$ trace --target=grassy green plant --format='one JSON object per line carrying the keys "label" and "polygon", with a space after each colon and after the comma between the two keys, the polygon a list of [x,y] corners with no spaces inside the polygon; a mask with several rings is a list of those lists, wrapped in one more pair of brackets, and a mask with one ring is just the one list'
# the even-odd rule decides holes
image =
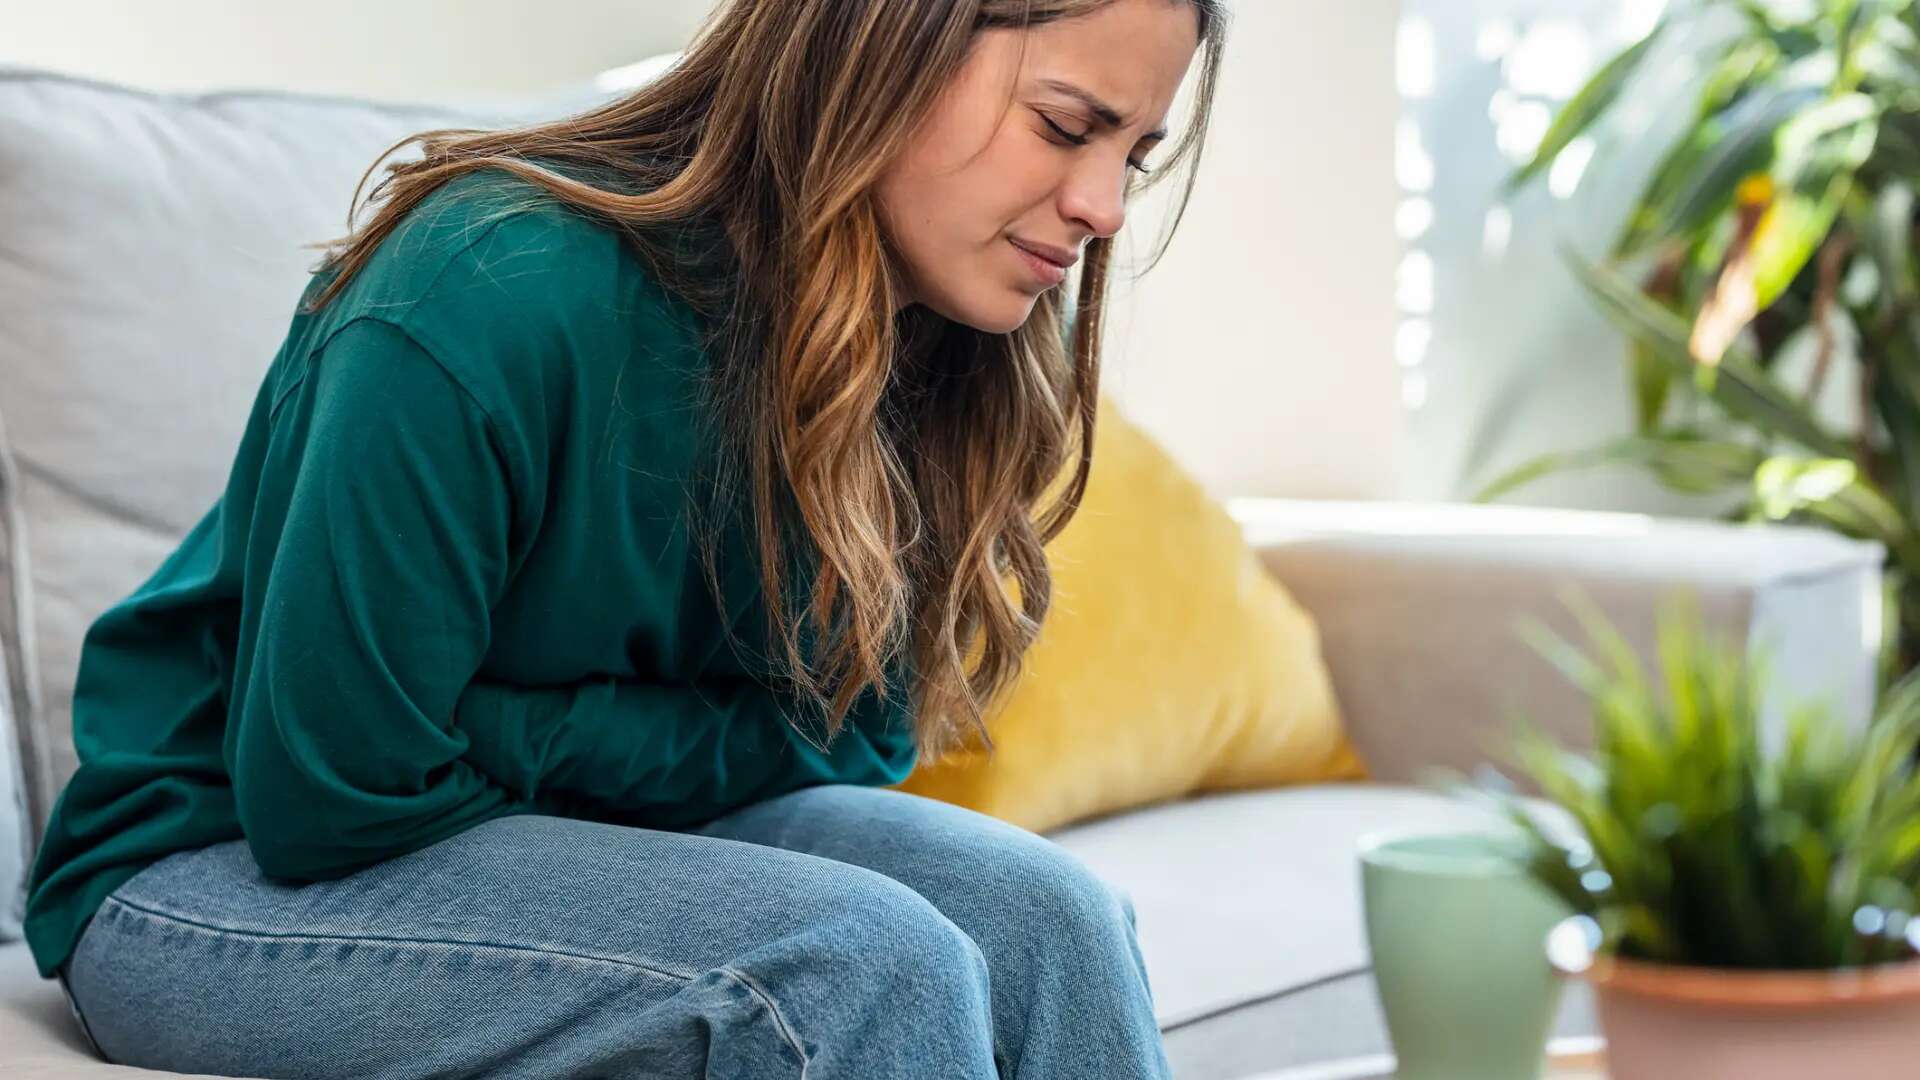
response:
{"label": "grassy green plant", "polygon": [[1545,455],[1492,480],[1474,497],[1488,501],[1554,471],[1618,463],[1644,467],[1669,488],[1694,494],[1742,496],[1729,517],[1751,521],[1805,521],[1885,544],[1890,612],[1882,685],[1920,663],[1920,264],[1915,258],[1920,166],[1920,11],[1914,0],[1674,0],[1652,32],[1614,57],[1560,110],[1532,160],[1509,176],[1509,191],[1531,184],[1583,137],[1611,138],[1607,117],[1652,69],[1692,71],[1689,122],[1654,170],[1602,260],[1566,256],[1603,313],[1626,333],[1636,429],[1603,445]]}
{"label": "grassy green plant", "polygon": [[1624,637],[1582,595],[1566,597],[1593,644],[1584,654],[1535,621],[1523,626],[1531,644],[1583,689],[1592,706],[1592,748],[1581,752],[1560,745],[1520,718],[1505,756],[1579,825],[1583,838],[1544,825],[1518,794],[1486,781],[1457,785],[1458,794],[1490,802],[1521,829],[1532,876],[1601,927],[1605,951],[1658,963],[1748,969],[1830,969],[1905,960],[1920,955],[1920,779],[1913,753],[1920,730],[1920,674],[1906,676],[1880,698],[1875,723],[1856,733],[1835,722],[1825,701],[1792,708],[1778,737],[1763,735],[1760,708],[1768,661],[1703,628],[1692,594],[1675,594],[1663,607],[1656,633],[1660,676],[1651,678]]}

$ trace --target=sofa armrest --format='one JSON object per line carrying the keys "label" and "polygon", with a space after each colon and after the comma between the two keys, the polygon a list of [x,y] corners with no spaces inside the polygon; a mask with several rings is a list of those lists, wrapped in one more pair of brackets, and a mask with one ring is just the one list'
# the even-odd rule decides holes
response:
{"label": "sofa armrest", "polygon": [[1707,625],[1770,654],[1773,680],[1762,708],[1763,724],[1778,725],[1793,704],[1824,697],[1844,723],[1860,727],[1872,712],[1881,632],[1881,546],[1812,528],[1509,506],[1238,498],[1227,505],[1265,566],[1315,618],[1326,663],[1350,734],[1377,780],[1415,782],[1425,766],[1469,769],[1489,761],[1515,711],[1569,745],[1588,745],[1591,715],[1582,693],[1516,632],[1517,621],[1530,615],[1583,649],[1587,640],[1557,591],[1568,584],[1586,592],[1631,643],[1652,675],[1656,617],[1665,598],[1676,589],[1693,591]]}

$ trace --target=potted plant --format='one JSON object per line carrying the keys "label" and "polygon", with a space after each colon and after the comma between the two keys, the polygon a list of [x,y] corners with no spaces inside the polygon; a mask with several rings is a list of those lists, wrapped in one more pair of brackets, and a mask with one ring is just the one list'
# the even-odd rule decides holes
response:
{"label": "potted plant", "polygon": [[1574,911],[1547,939],[1548,958],[1564,977],[1585,979],[1595,990],[1613,1080],[1667,1080],[1678,1077],[1906,1077],[1920,1074],[1920,788],[1913,752],[1920,727],[1920,675],[1908,674],[1882,694],[1872,723],[1857,733],[1834,721],[1824,702],[1802,703],[1769,731],[1760,720],[1768,659],[1703,630],[1691,595],[1679,593],[1662,608],[1656,630],[1660,684],[1647,676],[1632,648],[1589,601],[1574,593],[1566,598],[1594,644],[1584,655],[1534,621],[1522,625],[1532,644],[1586,692],[1593,709],[1593,744],[1587,751],[1560,746],[1522,722],[1503,756],[1578,828],[1543,819],[1539,805],[1488,779],[1458,786],[1460,793],[1488,801],[1519,828],[1528,873]]}

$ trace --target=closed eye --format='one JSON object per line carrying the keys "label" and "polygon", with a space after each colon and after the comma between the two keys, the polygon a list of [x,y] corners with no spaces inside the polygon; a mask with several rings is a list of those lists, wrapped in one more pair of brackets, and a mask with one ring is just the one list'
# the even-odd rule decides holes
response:
{"label": "closed eye", "polygon": [[[1090,140],[1088,136],[1083,134],[1077,135],[1067,131],[1045,114],[1041,114],[1042,119],[1050,129],[1062,139],[1074,146],[1086,146]],[[1128,166],[1144,175],[1153,171],[1140,162],[1129,159]]]}
{"label": "closed eye", "polygon": [[1068,142],[1076,146],[1084,146],[1090,141],[1087,135],[1077,135],[1067,131],[1049,117],[1042,114],[1042,119],[1055,133]]}

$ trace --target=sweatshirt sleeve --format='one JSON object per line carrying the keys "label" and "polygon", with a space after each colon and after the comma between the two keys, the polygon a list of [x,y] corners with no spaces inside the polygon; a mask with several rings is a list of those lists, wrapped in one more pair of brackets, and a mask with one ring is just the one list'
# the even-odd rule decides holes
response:
{"label": "sweatshirt sleeve", "polygon": [[469,738],[468,758],[522,799],[540,798],[575,815],[660,828],[681,827],[741,805],[825,782],[891,785],[906,778],[917,757],[905,689],[893,678],[884,703],[871,688],[856,699],[836,737],[821,750],[824,733],[808,721],[811,743],[789,720],[799,709],[783,695],[747,677],[692,685],[667,685],[609,676],[566,686],[530,687],[487,681],[474,681],[459,700],[456,722]]}
{"label": "sweatshirt sleeve", "polygon": [[226,754],[241,829],[264,874],[299,881],[327,880],[445,839],[486,820],[535,808],[465,760],[466,738],[451,724],[456,703],[489,646],[490,610],[507,583],[513,501],[511,475],[485,413],[441,366],[398,327],[362,317],[339,328],[277,405],[260,480],[244,588]]}

